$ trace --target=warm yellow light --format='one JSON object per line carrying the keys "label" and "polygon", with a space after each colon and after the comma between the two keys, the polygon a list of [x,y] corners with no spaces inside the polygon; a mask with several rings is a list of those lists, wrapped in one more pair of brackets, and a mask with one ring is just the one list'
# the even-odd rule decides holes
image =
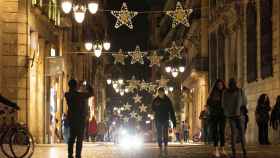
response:
{"label": "warm yellow light", "polygon": [[84,21],[86,9],[85,6],[81,5],[77,5],[73,8],[74,12],[74,17],[77,23],[82,23]]}
{"label": "warm yellow light", "polygon": [[63,2],[62,0],[61,6],[64,13],[69,14],[71,12],[72,6],[72,1],[70,0],[64,0]]}
{"label": "warm yellow light", "polygon": [[88,5],[89,12],[92,14],[96,14],[97,10],[98,12],[98,7],[99,7],[98,3],[94,2],[89,2]]}

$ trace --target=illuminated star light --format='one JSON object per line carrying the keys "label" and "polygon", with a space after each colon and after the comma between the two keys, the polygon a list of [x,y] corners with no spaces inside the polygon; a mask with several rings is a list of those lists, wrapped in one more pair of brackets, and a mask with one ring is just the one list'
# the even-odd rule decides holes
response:
{"label": "illuminated star light", "polygon": [[130,117],[133,118],[137,118],[137,113],[133,111],[133,112],[130,113]]}
{"label": "illuminated star light", "polygon": [[161,57],[157,55],[157,53],[155,50],[150,57],[149,55],[148,58],[150,61],[150,65],[149,66],[151,67],[155,65],[158,66],[160,66]]}
{"label": "illuminated star light", "polygon": [[127,102],[124,106],[125,111],[126,110],[130,110],[132,106],[133,105],[129,105]]}
{"label": "illuminated star light", "polygon": [[137,94],[135,95],[137,96],[133,97],[135,103],[141,103],[142,101],[141,102],[142,97]]}
{"label": "illuminated star light", "polygon": [[142,112],[147,112],[147,106],[146,106],[143,104],[139,107],[141,113]]}
{"label": "illuminated star light", "polygon": [[115,28],[118,28],[122,26],[122,25],[126,25],[129,29],[133,29],[133,26],[132,19],[139,13],[134,11],[129,11],[127,6],[126,3],[123,3],[120,11],[111,11],[111,14],[117,18],[117,21],[115,25]]}
{"label": "illuminated star light", "polygon": [[126,57],[123,53],[122,49],[121,49],[117,52],[119,53],[113,54],[114,60],[115,58],[114,64],[121,63],[119,64],[125,65],[125,59]]}
{"label": "illuminated star light", "polygon": [[172,47],[171,48],[167,48],[167,50],[170,55],[170,60],[174,59],[175,58],[182,59],[181,53],[184,48],[183,46],[177,46],[174,40],[172,43]]}
{"label": "illuminated star light", "polygon": [[143,55],[143,53],[141,51],[139,46],[136,46],[136,47],[135,51],[131,53],[131,64],[140,63],[140,64],[144,64]]}
{"label": "illuminated star light", "polygon": [[190,27],[189,19],[188,19],[193,10],[191,9],[184,9],[179,1],[178,3],[177,1],[176,8],[174,11],[167,11],[166,14],[171,17],[172,17],[173,21],[172,22],[172,28],[175,28],[178,24],[182,24],[186,26],[186,27]]}

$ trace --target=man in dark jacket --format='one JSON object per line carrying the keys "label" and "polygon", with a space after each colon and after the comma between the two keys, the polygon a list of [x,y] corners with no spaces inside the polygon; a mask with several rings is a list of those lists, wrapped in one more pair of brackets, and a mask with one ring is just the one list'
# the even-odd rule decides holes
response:
{"label": "man in dark jacket", "polygon": [[87,92],[78,92],[78,88],[77,81],[72,79],[68,82],[69,88],[69,92],[65,92],[65,97],[67,102],[68,108],[68,112],[67,114],[69,122],[70,130],[70,136],[68,142],[68,158],[73,158],[73,146],[75,142],[76,138],[77,139],[76,144],[76,158],[81,158],[82,145],[83,141],[84,132],[86,119],[88,114],[87,109],[87,104],[88,98],[92,96],[93,94],[92,88],[89,86],[87,86]]}
{"label": "man in dark jacket", "polygon": [[158,95],[153,101],[152,105],[152,109],[155,113],[155,117],[157,132],[158,144],[160,148],[161,152],[162,150],[162,142],[165,142],[164,143],[165,151],[167,150],[168,142],[168,135],[169,119],[171,118],[172,121],[175,129],[176,125],[176,119],[174,109],[173,109],[171,100],[165,95],[165,91],[163,87],[162,87],[158,89]]}

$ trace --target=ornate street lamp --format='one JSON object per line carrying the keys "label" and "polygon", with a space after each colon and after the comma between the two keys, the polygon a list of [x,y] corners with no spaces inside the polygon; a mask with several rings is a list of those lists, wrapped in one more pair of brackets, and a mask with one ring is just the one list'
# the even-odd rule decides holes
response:
{"label": "ornate street lamp", "polygon": [[101,56],[102,52],[102,44],[98,42],[97,41],[94,45],[94,53],[97,58],[99,58]]}
{"label": "ornate street lamp", "polygon": [[61,5],[62,9],[65,14],[69,14],[73,7],[74,16],[75,20],[79,23],[82,23],[84,21],[86,10],[88,9],[91,14],[96,14],[97,10],[98,12],[99,5],[97,1],[95,0],[91,0],[86,4],[88,5],[84,5],[80,3],[77,3],[77,4],[73,6],[73,4],[72,0],[62,0]]}
{"label": "ornate street lamp", "polygon": [[81,4],[76,4],[78,5],[75,5],[73,9],[74,13],[74,17],[77,23],[82,23],[84,20],[85,16],[86,8],[85,6]]}
{"label": "ornate street lamp", "polygon": [[71,12],[72,8],[72,0],[63,0],[61,4],[62,9],[64,13],[69,14]]}
{"label": "ornate street lamp", "polygon": [[107,84],[110,85],[111,85],[112,81],[111,79],[107,79]]}
{"label": "ornate street lamp", "polygon": [[108,51],[110,49],[111,45],[112,44],[108,41],[104,41],[103,46],[104,50]]}
{"label": "ornate street lamp", "polygon": [[91,51],[93,49],[93,45],[92,42],[85,42],[85,48],[87,51]]}
{"label": "ornate street lamp", "polygon": [[96,1],[92,0],[88,3],[88,9],[91,14],[96,14],[96,13],[98,10],[99,5]]}
{"label": "ornate street lamp", "polygon": [[179,70],[182,74],[185,70],[185,67],[184,66],[180,66],[179,69]]}
{"label": "ornate street lamp", "polygon": [[171,66],[166,66],[165,69],[166,72],[169,73],[171,72]]}

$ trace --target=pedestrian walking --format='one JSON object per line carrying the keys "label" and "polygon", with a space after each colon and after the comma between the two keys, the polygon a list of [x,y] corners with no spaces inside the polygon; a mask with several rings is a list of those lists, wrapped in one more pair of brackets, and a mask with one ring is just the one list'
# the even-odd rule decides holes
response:
{"label": "pedestrian walking", "polygon": [[270,142],[268,138],[268,126],[270,118],[269,112],[271,111],[270,101],[268,95],[266,94],[261,94],[258,100],[258,102],[257,107],[255,112],[256,120],[258,126],[259,132],[259,143],[262,145],[270,145]]}
{"label": "pedestrian walking", "polygon": [[275,106],[274,106],[272,111],[271,114],[270,124],[271,126],[274,130],[278,130],[278,128],[280,121],[280,96],[278,96],[276,100],[276,102]]}
{"label": "pedestrian walking", "polygon": [[222,105],[226,117],[229,121],[231,132],[231,140],[232,158],[236,158],[236,144],[238,137],[240,140],[243,152],[243,156],[246,157],[246,151],[245,144],[246,146],[245,140],[244,127],[244,123],[242,120],[241,106],[247,106],[247,99],[243,90],[242,89],[237,87],[237,83],[235,79],[234,80],[233,78],[229,80],[228,89],[225,90],[223,94],[222,101]]}
{"label": "pedestrian walking", "polygon": [[[216,157],[220,157],[222,153],[223,154],[226,155],[226,152],[224,147],[225,145],[225,127],[226,121],[224,113],[224,111],[221,104],[222,102],[222,95],[224,91],[226,88],[224,81],[220,79],[218,79],[215,83],[213,87],[207,100],[207,104],[209,112],[210,132],[213,135],[211,136],[214,143],[214,154]],[[220,147],[219,149],[219,145],[220,143]]]}
{"label": "pedestrian walking", "polygon": [[187,121],[182,121],[182,125],[180,126],[182,126],[183,136],[184,142],[188,143],[189,141],[189,125],[185,122]]}
{"label": "pedestrian walking", "polygon": [[153,101],[152,105],[152,109],[155,113],[155,119],[157,131],[157,139],[160,150],[162,152],[163,147],[162,143],[164,143],[164,151],[167,155],[168,139],[168,133],[169,123],[169,119],[171,119],[174,128],[176,128],[176,120],[175,113],[173,108],[172,103],[168,96],[165,95],[165,89],[162,87],[161,86],[158,90],[158,95]]}
{"label": "pedestrian walking", "polygon": [[96,140],[95,139],[97,132],[97,123],[95,117],[92,117],[92,118],[89,123],[88,130],[88,132],[90,139],[92,142]]}
{"label": "pedestrian walking", "polygon": [[209,125],[208,121],[209,117],[208,107],[206,104],[204,107],[204,110],[201,111],[199,118],[201,120],[202,134],[202,138],[205,144],[208,144],[209,142],[209,138],[208,140],[209,134],[209,129],[208,125],[209,127],[208,123]]}
{"label": "pedestrian walking", "polygon": [[92,96],[93,92],[91,86],[87,85],[86,86],[87,92],[78,92],[78,88],[77,81],[73,79],[71,79],[68,83],[69,87],[69,91],[65,93],[65,97],[67,102],[68,108],[67,117],[68,115],[70,131],[70,136],[68,142],[68,158],[73,158],[73,146],[76,140],[76,158],[81,158],[82,145],[83,143],[84,131],[87,115],[87,102],[88,98]]}
{"label": "pedestrian walking", "polygon": [[62,120],[62,131],[64,143],[68,143],[69,138],[70,134],[69,119],[68,121],[67,114],[65,113],[63,113]]}

